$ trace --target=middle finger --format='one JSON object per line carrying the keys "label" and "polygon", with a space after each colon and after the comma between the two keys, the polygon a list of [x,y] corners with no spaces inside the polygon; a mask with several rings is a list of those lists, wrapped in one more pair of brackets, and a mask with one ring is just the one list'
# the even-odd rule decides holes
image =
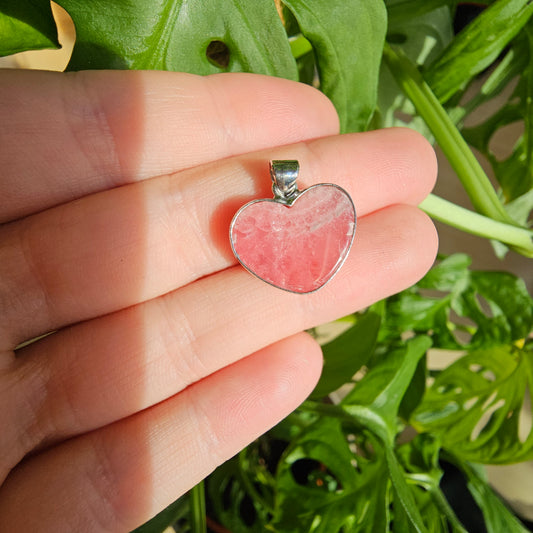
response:
{"label": "middle finger", "polygon": [[336,182],[351,193],[360,217],[393,203],[418,204],[431,189],[435,175],[434,154],[423,138],[407,130],[384,131],[333,137],[234,158],[168,176],[160,177],[93,195],[4,226],[0,232],[0,281],[0,309],[9,349],[28,338],[80,321],[116,311],[159,296],[211,273],[224,269],[236,262],[231,254],[228,239],[229,221],[239,206],[254,197],[269,197],[270,180],[266,161],[271,158],[300,160],[301,166],[301,188],[320,181]]}

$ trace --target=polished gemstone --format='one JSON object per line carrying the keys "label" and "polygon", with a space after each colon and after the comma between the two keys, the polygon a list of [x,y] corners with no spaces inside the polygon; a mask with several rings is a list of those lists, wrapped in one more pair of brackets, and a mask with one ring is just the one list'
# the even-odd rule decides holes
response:
{"label": "polished gemstone", "polygon": [[245,205],[235,216],[231,229],[231,239],[234,252],[245,268],[258,277],[275,286],[292,292],[303,293],[315,291],[329,281],[341,266],[349,251],[354,235],[356,223],[355,209],[349,195],[338,186],[330,184],[319,184],[302,191],[290,207],[275,200],[258,200]]}

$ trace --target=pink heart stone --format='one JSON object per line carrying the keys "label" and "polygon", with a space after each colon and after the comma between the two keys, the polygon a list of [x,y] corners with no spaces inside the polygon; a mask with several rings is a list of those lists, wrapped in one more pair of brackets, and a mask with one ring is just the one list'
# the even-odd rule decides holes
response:
{"label": "pink heart stone", "polygon": [[334,184],[319,184],[302,191],[290,206],[275,200],[266,199],[251,202],[242,207],[235,215],[230,231],[230,238],[234,253],[243,266],[253,274],[272,285],[285,290],[298,293],[307,293],[317,290],[330,280],[342,265],[352,244],[356,225],[355,209],[350,197],[344,190]]}

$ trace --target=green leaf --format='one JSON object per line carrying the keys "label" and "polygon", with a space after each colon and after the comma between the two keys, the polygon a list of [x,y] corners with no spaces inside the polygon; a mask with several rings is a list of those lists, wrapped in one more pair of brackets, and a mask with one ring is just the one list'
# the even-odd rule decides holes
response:
{"label": "green leaf", "polygon": [[[209,516],[214,520],[235,533],[264,533],[265,525],[269,522],[271,514],[269,508],[264,505],[264,499],[258,496],[258,491],[270,490],[270,481],[265,482],[265,478],[257,475],[257,469],[266,472],[264,462],[259,463],[260,458],[257,454],[259,443],[257,440],[238,455],[221,465],[206,480],[210,506]],[[246,466],[254,466],[243,471],[243,456],[250,459]]]}
{"label": "green leaf", "polygon": [[53,17],[50,2],[46,0],[0,0],[0,53],[0,57],[24,51],[60,47],[58,40],[56,23]]}
{"label": "green leaf", "polygon": [[434,93],[441,102],[446,102],[458,91],[464,89],[469,82],[493,62],[527,22],[533,13],[533,4],[528,0],[500,0],[495,2],[480,15],[460,33],[438,59],[433,63],[424,76]]}
{"label": "green leaf", "polygon": [[310,398],[318,398],[328,395],[350,380],[353,375],[366,363],[371,355],[376,342],[380,324],[380,317],[377,313],[368,312],[357,318],[355,325],[351,327],[332,341],[322,346],[324,357],[324,365],[321,377]]}
{"label": "green leaf", "polygon": [[[280,463],[276,477],[277,491],[273,526],[275,531],[284,532],[308,531],[315,533],[328,533],[340,530],[343,526],[345,531],[386,531],[386,521],[385,494],[388,488],[385,462],[377,458],[361,456],[358,468],[348,466],[354,458],[339,420],[324,418],[296,439],[286,451]],[[375,500],[370,502],[363,494],[372,487]]]}
{"label": "green leaf", "polygon": [[472,262],[471,258],[467,254],[461,253],[456,253],[444,258],[434,266],[433,266],[419,283],[420,288],[459,293],[466,288],[469,282],[469,268]]}
{"label": "green leaf", "polygon": [[[467,115],[482,104],[489,102],[492,107],[496,107],[496,111],[472,127],[462,128],[462,132],[466,140],[486,157],[492,166],[496,178],[501,188],[506,210],[517,223],[527,226],[528,219],[533,207],[533,197],[529,194],[533,188],[533,105],[531,97],[533,93],[533,22],[531,18],[511,44],[510,49],[485,82],[478,93],[463,105],[462,112]],[[512,123],[517,132],[523,124],[523,134],[517,138],[511,154],[502,159],[492,150],[491,141],[501,129]],[[527,256],[531,256],[524,245],[515,246],[520,233],[510,228],[503,239],[501,231],[495,232],[494,228],[490,230],[499,242],[494,241],[493,245],[498,256],[503,257],[507,251],[507,246],[514,244],[516,250],[520,249]],[[495,99],[506,87],[508,96],[507,100],[501,105],[501,97]]]}
{"label": "green leaf", "polygon": [[[400,516],[402,517],[402,521],[405,525],[399,528],[400,531],[415,531],[421,533],[427,531],[419,511],[416,505],[414,496],[412,491],[405,480],[404,473],[394,453],[391,448],[386,447],[385,450],[389,473],[394,491],[395,499],[400,502],[400,506],[396,505],[395,508],[396,512],[400,511]],[[404,526],[409,526],[408,529]]]}
{"label": "green leaf", "polygon": [[420,0],[385,0],[390,25],[410,24],[415,19],[442,7],[455,6],[459,0],[425,0],[424,2],[420,2]]}
{"label": "green leaf", "polygon": [[400,404],[398,415],[402,420],[408,420],[413,412],[421,401],[424,395],[428,376],[427,365],[427,357],[423,356],[419,361],[408,388]]}
{"label": "green leaf", "polygon": [[399,331],[412,331],[418,334],[430,334],[435,348],[454,349],[481,347],[513,343],[525,339],[533,327],[533,302],[523,281],[515,276],[505,272],[493,272],[471,271],[468,268],[470,260],[465,254],[455,254],[442,261],[427,274],[418,284],[387,300],[379,342],[387,342],[397,337]]}
{"label": "green leaf", "polygon": [[[388,66],[398,83],[413,102],[420,115],[427,123],[447,158],[456,172],[470,199],[477,211],[499,221],[515,225],[517,224],[506,211],[485,172],[451,119],[429,87],[425,82],[417,69],[402,52],[397,53],[387,44],[384,49],[384,57]],[[524,252],[533,253],[533,243]]]}
{"label": "green leaf", "polygon": [[[60,4],[69,12],[76,26],[77,39],[68,69],[105,68],[151,69],[182,71],[199,74],[242,71],[266,74],[293,79],[297,78],[296,62],[292,56],[286,34],[273,2],[258,2],[252,10],[246,0],[210,0],[202,3],[190,0],[135,0],[111,2],[98,1],[89,3],[82,0],[60,0]],[[212,42],[221,58],[218,63],[207,57],[207,49]]]}
{"label": "green leaf", "polygon": [[505,55],[500,62],[496,63],[490,75],[484,82],[479,92],[475,93],[472,98],[464,104],[465,114],[469,114],[480,105],[501,94],[505,87],[524,71],[528,63],[528,54],[523,50],[518,50],[518,48],[522,48],[521,43],[524,39],[517,38],[512,44],[510,49]]}
{"label": "green leaf", "polygon": [[[342,530],[347,533],[402,531],[427,531],[414,502],[410,487],[406,483],[401,469],[392,451],[367,435],[354,433],[339,420],[325,418],[301,435],[287,450],[280,464],[277,475],[278,492],[273,530],[280,532],[308,531],[314,533],[329,533]],[[395,514],[390,516],[391,505]],[[349,441],[356,452],[351,451]]]}
{"label": "green leaf", "polygon": [[[393,351],[379,360],[343,400],[340,405],[331,405],[306,402],[302,407],[318,414],[333,416],[340,420],[330,422],[338,424],[338,432],[341,427],[340,422],[344,420],[355,427],[365,428],[380,440],[372,444],[374,451],[380,443],[384,453],[379,461],[385,463],[392,483],[391,487],[394,498],[393,508],[395,509],[394,519],[400,529],[406,525],[411,530],[421,532],[426,530],[412,494],[404,478],[403,471],[396,458],[393,449],[397,428],[397,415],[399,407],[419,362],[431,344],[429,337],[418,337],[408,341],[404,346]],[[340,465],[333,467],[340,458],[342,451],[336,448],[327,462],[323,456],[320,460],[325,462],[343,488],[347,485],[346,472],[340,470]],[[316,531],[337,531],[342,524],[347,531],[352,531],[345,523],[328,523],[326,528]],[[321,418],[316,428],[309,431],[318,431],[325,425],[327,418]],[[332,428],[326,428],[327,444],[331,443]],[[356,477],[351,483],[356,487],[360,478]],[[310,502],[310,495],[306,495],[306,501]],[[342,513],[337,510],[334,516],[338,516]],[[323,496],[324,505],[329,501]],[[345,437],[342,445],[347,446]],[[290,508],[294,508],[295,503],[291,503]],[[335,496],[327,496],[333,500]],[[305,456],[310,456],[308,451]]]}
{"label": "green leaf", "polygon": [[529,427],[526,436],[520,425],[520,412],[527,401],[525,395],[533,396],[533,353],[531,345],[520,349],[516,347],[500,346],[472,351],[438,374],[434,382],[427,390],[423,401],[413,415],[412,422],[419,432],[430,432],[441,440],[443,447],[451,451],[463,460],[498,464],[523,461],[533,458],[533,431]]}
{"label": "green leaf", "polygon": [[366,130],[376,108],[379,67],[386,29],[386,10],[382,0],[331,0],[327,2],[320,0],[284,0],[284,4],[290,9],[297,20],[302,33],[311,43],[314,49],[320,80],[320,88],[334,103],[341,121],[341,132]]}
{"label": "green leaf", "polygon": [[[341,404],[347,413],[362,421],[381,438],[391,445],[396,434],[396,419],[400,404],[414,374],[419,361],[425,354],[431,345],[429,337],[421,336],[409,340],[404,346],[389,353],[375,366],[371,368],[368,373],[343,400]],[[384,436],[382,427],[387,427],[388,435]],[[365,407],[365,411],[361,411],[360,407]],[[366,415],[367,410],[372,416]],[[373,420],[380,420],[378,424]]]}
{"label": "green leaf", "polygon": [[450,506],[440,487],[440,483],[443,473],[439,463],[440,451],[440,442],[431,435],[423,434],[417,436],[411,441],[398,447],[396,453],[399,461],[407,475],[408,482],[418,485],[421,490],[414,491],[417,504],[426,521],[432,521],[437,531],[448,531],[448,524],[452,527],[454,532],[467,533]]}
{"label": "green leaf", "polygon": [[[521,101],[525,103],[524,129],[523,142],[523,147],[525,158],[526,175],[530,176],[529,185],[529,189],[533,188],[533,97],[532,99],[533,91],[533,22],[530,20],[526,27],[526,33],[528,41],[529,60],[529,64],[524,76],[524,87]],[[520,195],[516,194],[513,199]],[[524,192],[527,192],[527,188]]]}
{"label": "green leaf", "polygon": [[[533,105],[531,98],[533,91],[533,23],[531,20],[524,28],[521,34],[513,43],[510,51],[482,88],[482,95],[467,104],[468,110],[493,97],[506,86],[518,82],[505,103],[496,112],[474,127],[463,128],[465,139],[487,157],[493,167],[495,175],[501,187],[505,200],[509,202],[525,194],[533,188]],[[511,123],[523,123],[524,132],[517,140],[511,154],[503,159],[499,159],[491,149],[490,141],[501,128]],[[522,221],[527,220],[528,213],[515,220]]]}
{"label": "green leaf", "polygon": [[533,187],[525,193],[519,196],[507,204],[506,208],[511,215],[518,221],[524,224],[526,223],[530,213],[533,209]]}
{"label": "green leaf", "polygon": [[485,525],[487,529],[487,533],[527,533],[531,530],[525,528],[494,492],[489,484],[482,468],[459,460],[452,456],[452,460],[458,468],[460,468],[467,479],[467,484],[468,488],[482,512],[485,520]]}
{"label": "green leaf", "polygon": [[471,346],[486,346],[498,344],[510,343],[524,339],[530,334],[533,323],[533,301],[529,295],[525,284],[523,280],[507,272],[485,272],[473,271],[471,275],[470,290],[465,291],[455,307],[456,311],[463,316],[468,316],[478,325],[471,341]]}
{"label": "green leaf", "polygon": [[[453,20],[449,8],[445,6],[425,12],[423,8],[429,3],[402,1],[393,3],[398,9],[391,10],[403,16],[389,19],[387,38],[388,42],[401,45],[401,49],[412,62],[420,66],[431,63],[453,39]],[[405,95],[394,79],[389,69],[382,66],[380,75],[378,101],[381,118],[380,127],[390,127],[407,126],[418,131],[433,143],[433,138],[428,127],[420,117],[415,116],[416,112],[412,103]],[[413,12],[412,17],[408,14]]]}

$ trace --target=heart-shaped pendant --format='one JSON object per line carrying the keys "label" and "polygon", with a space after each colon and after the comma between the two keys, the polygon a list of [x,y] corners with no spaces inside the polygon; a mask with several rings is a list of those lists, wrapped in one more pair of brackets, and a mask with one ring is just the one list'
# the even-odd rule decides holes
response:
{"label": "heart-shaped pendant", "polygon": [[354,237],[356,225],[356,213],[352,200],[346,191],[337,185],[324,183],[312,186],[302,191],[297,190],[296,181],[299,168],[298,161],[270,161],[270,168],[273,185],[274,198],[251,201],[243,206],[234,216],[230,228],[230,241],[235,256],[247,270],[262,280],[278,288],[295,293],[310,293],[324,286],[338,271],[349,253]]}

